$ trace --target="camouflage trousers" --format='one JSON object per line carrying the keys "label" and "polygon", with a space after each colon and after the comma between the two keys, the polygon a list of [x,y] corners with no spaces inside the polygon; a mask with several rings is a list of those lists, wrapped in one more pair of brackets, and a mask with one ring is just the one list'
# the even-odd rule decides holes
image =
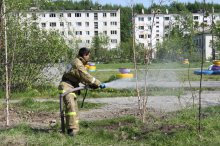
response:
{"label": "camouflage trousers", "polygon": [[[65,105],[65,112],[66,124],[66,128],[69,129],[73,129],[73,132],[76,133],[79,131],[79,122],[78,107],[76,95],[75,93],[71,93],[67,94],[67,95],[63,97],[63,101]],[[64,93],[64,92],[73,88],[74,88],[73,86],[65,82],[61,82],[59,85],[58,90],[59,88],[60,93]]]}

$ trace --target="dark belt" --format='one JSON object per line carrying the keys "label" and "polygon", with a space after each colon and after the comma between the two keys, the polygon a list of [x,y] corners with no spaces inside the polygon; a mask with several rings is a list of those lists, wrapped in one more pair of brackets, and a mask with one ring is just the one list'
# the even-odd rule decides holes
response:
{"label": "dark belt", "polygon": [[[62,78],[62,82],[65,82],[73,86],[74,87],[79,87],[79,84],[69,80],[69,79],[63,76]],[[74,92],[79,95],[80,95],[80,90]]]}

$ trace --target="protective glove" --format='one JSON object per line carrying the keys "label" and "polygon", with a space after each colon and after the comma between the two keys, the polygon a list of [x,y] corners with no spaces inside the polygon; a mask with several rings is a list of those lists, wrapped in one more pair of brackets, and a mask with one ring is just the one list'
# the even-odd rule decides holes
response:
{"label": "protective glove", "polygon": [[99,87],[102,89],[106,88],[106,86],[103,82]]}

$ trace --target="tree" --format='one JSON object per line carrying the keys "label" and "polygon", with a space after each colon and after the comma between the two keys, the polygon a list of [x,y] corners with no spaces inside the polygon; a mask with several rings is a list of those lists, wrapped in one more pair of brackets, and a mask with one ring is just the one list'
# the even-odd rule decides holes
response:
{"label": "tree", "polygon": [[92,54],[92,60],[96,61],[100,61],[103,62],[107,61],[108,57],[107,59],[108,52],[107,54],[108,51],[107,50],[109,43],[109,37],[104,34],[100,33],[100,34],[93,37],[92,42],[92,48],[91,46]]}
{"label": "tree", "polygon": [[[19,16],[22,13],[17,13],[13,11],[10,12],[11,8],[12,8],[9,1],[8,5],[9,5],[7,13],[7,22],[8,44],[8,56],[9,78],[12,89],[25,89],[34,85],[38,84],[43,81],[39,79],[43,78],[42,77],[42,70],[46,67],[52,66],[56,63],[62,58],[66,58],[68,49],[69,49],[65,44],[65,43],[61,36],[56,32],[51,31],[51,32],[40,30],[35,23],[30,20],[26,21],[27,20],[21,21]],[[0,77],[4,76],[4,70],[0,69]],[[4,60],[4,55],[0,55],[0,60]],[[2,84],[4,84],[5,80],[3,77]]]}

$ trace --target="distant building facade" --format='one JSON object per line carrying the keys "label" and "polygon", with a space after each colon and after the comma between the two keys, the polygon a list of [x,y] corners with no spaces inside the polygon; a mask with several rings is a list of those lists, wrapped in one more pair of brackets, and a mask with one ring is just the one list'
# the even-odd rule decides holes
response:
{"label": "distant building facade", "polygon": [[[179,28],[183,28],[182,24],[180,24],[186,20],[179,15],[177,14],[161,14],[160,12],[154,13],[156,12],[152,12],[152,14],[139,14],[135,16],[135,31],[134,29],[136,43],[141,44],[146,48],[154,49],[153,50],[153,58],[155,57],[156,49],[156,44],[159,43],[163,42],[164,38],[170,37],[169,36],[169,34],[173,27],[175,26]],[[198,31],[196,32],[201,32],[202,30],[201,24],[202,25],[204,25],[205,30],[210,30],[213,22],[215,23],[220,22],[220,14],[214,13],[212,16],[211,14],[208,16],[204,16],[204,19],[202,13],[192,13],[192,19],[194,24],[194,28]],[[206,52],[208,53],[207,56],[208,57],[210,53],[211,52],[207,50]],[[183,32],[186,34],[189,32]],[[205,48],[203,49],[207,49],[209,48]]]}
{"label": "distant building facade", "polygon": [[214,36],[209,32],[205,32],[203,35],[202,33],[195,35],[194,39],[193,37],[194,43],[198,49],[198,51],[201,55],[203,49],[204,51],[203,50],[204,58],[208,59],[207,60],[212,58],[213,56],[213,54],[214,52],[216,57],[217,53],[213,47],[212,44],[212,39],[215,40],[216,40],[216,36]]}
{"label": "distant building facade", "polygon": [[91,47],[93,37],[100,35],[107,36],[109,40],[109,44],[106,47],[109,49],[116,48],[119,44],[121,40],[120,27],[120,9],[116,10],[74,10],[46,11],[42,11],[32,8],[30,11],[26,12],[26,16],[23,19],[35,21],[38,27],[45,30],[55,30],[59,32],[65,39],[68,44],[75,42],[77,42],[80,47]]}

